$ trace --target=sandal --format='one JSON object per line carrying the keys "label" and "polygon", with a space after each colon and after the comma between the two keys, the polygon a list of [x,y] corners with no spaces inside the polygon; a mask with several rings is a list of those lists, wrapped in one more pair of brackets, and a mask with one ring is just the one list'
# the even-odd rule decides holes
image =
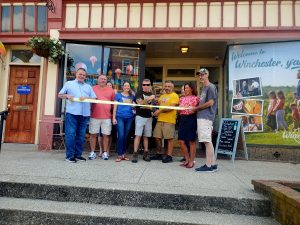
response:
{"label": "sandal", "polygon": [[188,163],[186,166],[186,168],[191,169],[189,168],[193,168],[195,164],[194,163],[190,164]]}
{"label": "sandal", "polygon": [[130,159],[124,156],[120,159],[122,160],[129,161]]}
{"label": "sandal", "polygon": [[186,167],[189,163],[190,162],[186,162],[186,161],[182,163],[178,166]]}
{"label": "sandal", "polygon": [[115,161],[116,162],[121,162],[122,160],[122,158],[121,157],[117,157]]}

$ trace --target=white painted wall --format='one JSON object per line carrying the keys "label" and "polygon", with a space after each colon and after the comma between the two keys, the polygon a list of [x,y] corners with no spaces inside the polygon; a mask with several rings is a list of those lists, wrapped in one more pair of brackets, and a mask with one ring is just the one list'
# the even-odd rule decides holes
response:
{"label": "white painted wall", "polygon": [[[246,28],[250,26],[255,27],[260,27],[264,26],[264,1],[257,1],[238,1],[236,10],[234,1],[227,1],[223,3],[223,8],[221,2],[213,1],[208,4],[200,1],[196,3],[192,2],[194,1],[181,3],[177,2],[158,2],[154,8],[154,3],[119,3],[115,5],[110,3],[98,4],[91,4],[90,8],[87,4],[78,4],[78,28],[88,28],[89,19],[89,15],[91,16],[90,23],[90,28],[101,28],[102,20],[102,7],[104,7],[103,24],[103,28],[114,28],[114,17],[116,16],[116,28],[127,28],[127,19],[129,15],[129,28],[180,28],[180,14],[182,5],[182,28],[192,28],[194,25],[194,12],[196,13],[195,18],[195,28],[221,28],[222,24],[226,28],[234,28],[235,17],[237,20],[237,28]],[[266,25],[270,27],[279,26],[287,27],[293,24],[293,1],[281,1],[281,5],[278,1],[266,1]],[[76,17],[77,9],[75,4],[66,4],[66,19],[65,24],[66,28],[75,28],[76,24]],[[300,26],[300,1],[295,1],[295,7],[296,25]],[[279,12],[279,7],[281,10],[281,24],[278,24]],[[250,7],[251,9],[251,22],[249,20]],[[209,11],[209,18],[207,19],[208,9]],[[168,14],[168,5],[169,7],[169,17]],[[130,7],[129,12],[128,16],[128,7]],[[116,7],[116,15],[114,15]],[[153,17],[155,21],[154,26]]]}
{"label": "white painted wall", "polygon": [[[45,103],[44,114],[47,115],[55,115],[55,107],[57,96],[57,87],[58,69],[58,65],[50,62],[48,62],[47,72],[46,77],[45,96]],[[59,39],[59,31],[57,30],[50,30],[50,37],[52,38]]]}

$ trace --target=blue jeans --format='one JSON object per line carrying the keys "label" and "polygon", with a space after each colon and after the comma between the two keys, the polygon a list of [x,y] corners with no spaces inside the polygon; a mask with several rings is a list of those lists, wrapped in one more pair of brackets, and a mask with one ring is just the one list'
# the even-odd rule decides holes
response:
{"label": "blue jeans", "polygon": [[89,117],[87,116],[75,115],[68,113],[66,113],[65,124],[65,132],[66,152],[66,158],[79,157],[82,155],[85,139],[86,130],[88,121],[89,121]]}
{"label": "blue jeans", "polygon": [[126,118],[118,117],[116,118],[117,122],[117,138],[118,136],[117,143],[117,150],[118,156],[121,156],[125,154],[126,150],[127,143],[128,137],[133,120],[133,116],[132,118]]}
{"label": "blue jeans", "polygon": [[276,117],[277,129],[278,131],[281,127],[285,129],[286,130],[288,130],[288,126],[286,122],[284,117],[285,115],[285,110],[281,109],[283,110],[277,110],[276,113]]}

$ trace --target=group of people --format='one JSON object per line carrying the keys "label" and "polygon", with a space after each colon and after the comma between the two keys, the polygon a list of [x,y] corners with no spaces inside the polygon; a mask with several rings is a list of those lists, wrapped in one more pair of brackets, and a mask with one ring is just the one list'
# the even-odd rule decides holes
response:
{"label": "group of people", "polygon": [[[274,131],[278,131],[281,129],[288,130],[288,125],[286,121],[285,120],[285,96],[283,91],[279,90],[276,94],[275,91],[270,91],[268,95],[269,95],[269,103],[267,113],[266,124]],[[300,128],[300,116],[299,109],[300,103],[299,103],[297,94],[295,91],[294,96],[294,100],[289,106],[292,112],[293,128],[293,129],[297,129]]]}
{"label": "group of people", "polygon": [[[107,85],[107,77],[103,75],[98,76],[98,84],[92,87],[84,82],[86,76],[86,72],[84,68],[79,68],[76,72],[76,79],[65,83],[58,95],[59,98],[67,99],[65,123],[66,155],[66,161],[70,162],[85,161],[87,160],[82,156],[86,130],[89,122],[90,143],[91,151],[89,155],[90,160],[97,158],[95,151],[97,139],[97,135],[101,132],[102,138],[101,146],[104,150],[99,152],[99,157],[108,161],[110,154],[111,134],[113,125],[116,125],[117,133],[117,140],[116,151],[118,155],[115,161],[120,162],[124,160],[128,162],[129,158],[126,155],[128,136],[133,122],[135,122],[134,150],[132,158],[132,163],[138,163],[138,149],[142,138],[143,142],[144,151],[143,160],[148,162],[152,160],[162,160],[163,163],[168,163],[173,161],[173,148],[177,110],[180,115],[180,119],[178,133],[178,140],[180,148],[184,156],[184,160],[180,165],[187,168],[193,168],[195,163],[196,143],[196,139],[198,134],[198,141],[204,143],[206,148],[206,160],[204,165],[194,169],[199,172],[215,172],[218,168],[215,162],[214,149],[212,142],[212,125],[215,117],[217,106],[217,90],[214,84],[210,83],[209,78],[209,71],[204,68],[200,69],[195,75],[203,85],[200,96],[197,96],[197,90],[191,82],[184,85],[184,94],[180,97],[173,91],[174,85],[172,81],[168,80],[164,82],[164,92],[157,99],[152,91],[151,82],[148,78],[142,81],[142,90],[133,93],[128,82],[123,83],[121,92],[115,93],[113,89]],[[149,137],[154,137],[156,144],[156,154],[150,157],[149,154]],[[95,99],[105,101],[98,103],[91,103],[85,99]],[[152,123],[153,117],[158,118],[155,127],[152,133]],[[166,140],[167,144],[165,152],[162,149],[162,140]],[[79,98],[79,101],[73,101],[74,98]]]}

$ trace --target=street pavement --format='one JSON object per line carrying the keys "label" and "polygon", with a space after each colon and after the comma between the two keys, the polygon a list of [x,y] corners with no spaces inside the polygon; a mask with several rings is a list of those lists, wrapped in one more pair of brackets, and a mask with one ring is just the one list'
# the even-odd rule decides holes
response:
{"label": "street pavement", "polygon": [[[85,162],[69,163],[64,161],[65,155],[64,151],[57,150],[45,151],[38,151],[36,145],[24,144],[13,144],[3,143],[0,155],[0,181],[26,182],[81,186],[105,188],[113,188],[125,190],[139,190],[164,193],[202,195],[232,197],[242,198],[247,197],[260,198],[260,195],[254,192],[251,182],[252,179],[261,179],[295,181],[300,181],[300,164],[296,164],[277,162],[235,160],[234,165],[229,159],[217,160],[219,171],[212,173],[201,173],[179,166],[179,162],[180,158],[174,158],[174,162],[165,164],[160,161],[145,162],[140,155],[138,163],[131,163],[131,161],[124,161],[117,163],[114,155],[106,161],[99,158]],[[205,159],[201,158],[196,158],[196,167],[203,165]],[[84,152],[83,156],[88,157],[88,152]]]}

